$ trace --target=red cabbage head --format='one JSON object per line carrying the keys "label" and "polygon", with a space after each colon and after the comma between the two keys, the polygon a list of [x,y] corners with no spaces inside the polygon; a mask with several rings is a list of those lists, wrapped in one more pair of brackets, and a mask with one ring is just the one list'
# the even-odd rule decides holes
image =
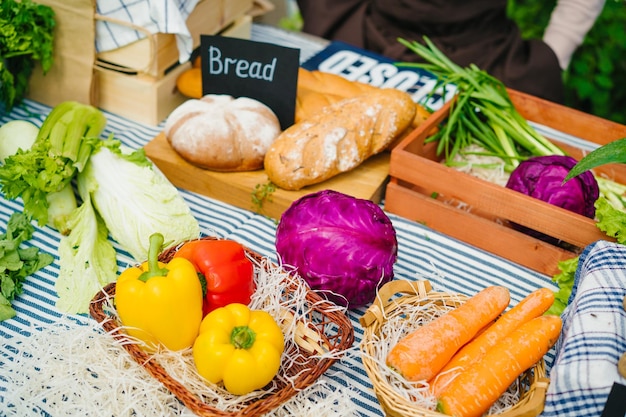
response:
{"label": "red cabbage head", "polygon": [[[521,162],[511,174],[506,185],[507,188],[520,192],[554,205],[593,219],[595,215],[595,202],[599,196],[599,188],[596,180],[592,173],[588,171],[563,183],[570,170],[576,165],[577,161],[569,156],[552,155],[533,157]],[[545,235],[538,232],[529,230],[519,225],[515,225],[518,229],[551,242]]]}
{"label": "red cabbage head", "polygon": [[295,267],[300,276],[315,290],[336,304],[356,308],[363,306],[373,301],[378,288],[393,279],[393,267],[397,259],[398,246],[395,230],[389,218],[378,205],[368,200],[356,198],[331,190],[325,190],[307,195],[297,200],[282,214],[276,233],[276,250],[283,264]]}
{"label": "red cabbage head", "polygon": [[506,187],[590,218],[594,218],[595,214],[594,204],[599,196],[599,190],[597,182],[592,173],[588,171],[564,183],[563,182],[570,170],[578,162],[573,158],[569,156],[552,155],[533,157],[521,162],[517,168],[512,172]]}

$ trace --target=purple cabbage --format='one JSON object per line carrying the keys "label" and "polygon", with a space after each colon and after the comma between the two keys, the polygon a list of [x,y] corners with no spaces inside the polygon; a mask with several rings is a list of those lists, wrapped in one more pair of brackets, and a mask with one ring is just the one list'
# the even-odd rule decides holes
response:
{"label": "purple cabbage", "polygon": [[284,264],[295,267],[302,278],[315,290],[321,290],[320,294],[339,305],[357,308],[372,302],[379,287],[393,279],[393,267],[396,261],[398,248],[395,230],[389,218],[378,205],[368,200],[360,199],[330,190],[325,190],[304,196],[296,201],[282,214],[276,233],[276,251]]}
{"label": "purple cabbage", "polygon": [[[597,182],[592,173],[588,171],[563,183],[570,170],[576,165],[577,161],[569,156],[551,155],[549,156],[539,156],[530,158],[520,163],[511,174],[506,187],[533,197],[554,205],[593,219],[595,215],[595,202],[599,196],[599,190]],[[543,234],[529,230],[519,225],[514,225],[519,229],[537,237],[544,238]]]}

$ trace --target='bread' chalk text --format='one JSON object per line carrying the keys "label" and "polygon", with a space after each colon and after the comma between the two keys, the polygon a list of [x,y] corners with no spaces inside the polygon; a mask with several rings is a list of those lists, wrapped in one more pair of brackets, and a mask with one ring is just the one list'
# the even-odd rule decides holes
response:
{"label": "'bread' chalk text", "polygon": [[215,75],[228,74],[232,73],[241,78],[251,78],[269,81],[272,82],[276,65],[277,59],[273,58],[269,63],[263,63],[256,61],[251,62],[246,60],[226,57],[222,59],[222,54],[220,49],[210,45],[208,57],[208,69],[210,74]]}

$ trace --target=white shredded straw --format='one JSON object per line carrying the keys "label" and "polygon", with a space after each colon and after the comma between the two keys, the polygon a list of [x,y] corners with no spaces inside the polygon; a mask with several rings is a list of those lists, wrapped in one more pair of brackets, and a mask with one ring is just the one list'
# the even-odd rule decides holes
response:
{"label": "white shredded straw", "polygon": [[[8,388],[0,399],[0,407],[7,416],[23,416],[33,414],[47,414],[54,417],[85,415],[136,416],[194,416],[193,412],[186,407],[154,378],[124,350],[122,342],[107,334],[97,322],[88,318],[63,316],[54,323],[31,329],[30,335],[18,335],[3,341],[0,359],[0,385]],[[268,260],[254,261],[257,289],[249,307],[268,311],[281,325],[286,341],[294,341],[299,323],[310,314],[309,303],[305,301],[307,285]],[[330,370],[314,383],[271,412],[267,416],[312,416],[358,416],[353,398],[356,394],[352,390],[329,377]],[[215,408],[232,411],[242,408],[246,401],[265,395],[267,391],[259,390],[244,396],[232,396],[220,385],[207,383],[196,373],[191,348],[181,352],[161,351],[154,354],[155,358],[172,377],[182,383],[190,392],[202,392],[203,398]],[[285,349],[278,376],[288,383],[293,382],[282,373],[286,366],[306,359],[294,349]],[[338,358],[343,352],[328,352],[322,345],[316,356]],[[114,311],[110,302],[106,309]]]}

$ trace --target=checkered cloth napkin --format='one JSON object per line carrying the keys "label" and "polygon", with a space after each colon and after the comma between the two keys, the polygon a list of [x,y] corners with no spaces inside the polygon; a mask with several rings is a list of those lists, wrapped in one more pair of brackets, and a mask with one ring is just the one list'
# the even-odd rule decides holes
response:
{"label": "checkered cloth napkin", "polygon": [[605,241],[599,241],[586,247],[580,257],[573,290],[566,310],[563,315],[563,329],[556,347],[556,357],[550,372],[550,383],[542,416],[577,417],[583,416],[590,417],[602,415],[609,394],[614,384],[626,384],[626,379],[620,376],[617,369],[617,364],[621,355],[626,352],[626,312],[623,306],[623,301],[626,294],[626,246]]}
{"label": "checkered cloth napkin", "polygon": [[[200,0],[98,0],[96,10],[99,15],[129,23],[143,28],[152,33],[171,33],[176,35],[177,45],[179,52],[179,59],[182,63],[188,60],[193,49],[193,42],[189,31],[186,25],[186,20]],[[146,37],[145,33],[125,25],[104,20],[96,20],[96,52],[102,52],[112,50],[126,45]]]}

